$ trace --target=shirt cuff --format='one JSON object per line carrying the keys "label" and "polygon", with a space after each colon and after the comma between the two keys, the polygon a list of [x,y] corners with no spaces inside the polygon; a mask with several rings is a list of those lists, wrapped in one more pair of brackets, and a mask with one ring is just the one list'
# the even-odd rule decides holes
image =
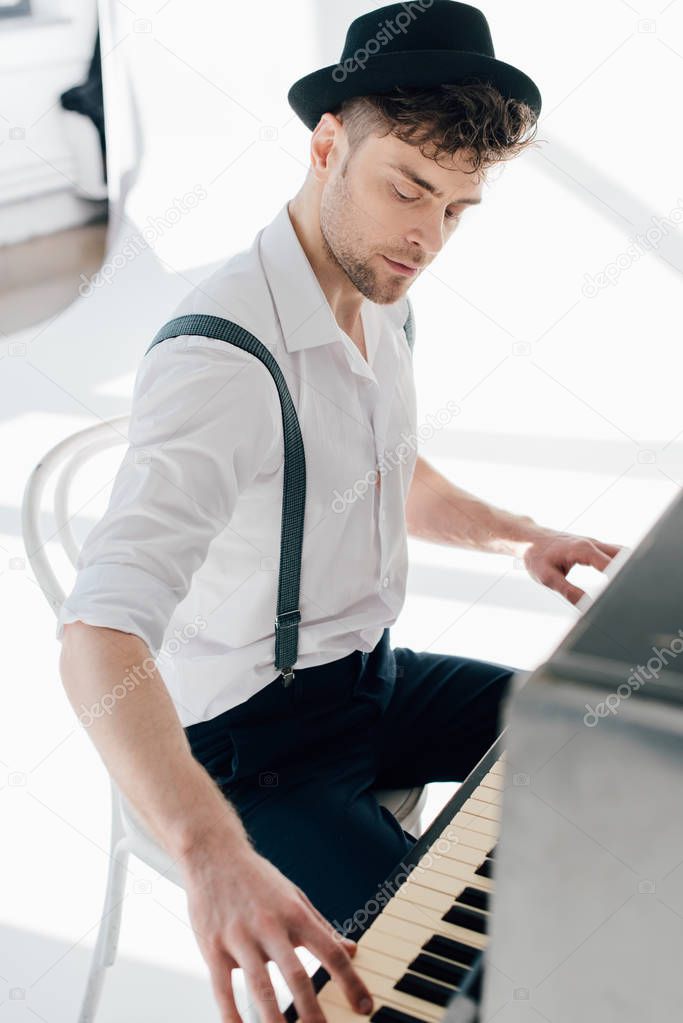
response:
{"label": "shirt cuff", "polygon": [[58,641],[62,641],[64,625],[79,619],[87,624],[103,626],[136,635],[146,643],[152,655],[156,657],[161,646],[165,630],[178,601],[178,597],[172,589],[146,571],[130,564],[99,563],[79,569],[72,591],[59,609],[55,636]]}

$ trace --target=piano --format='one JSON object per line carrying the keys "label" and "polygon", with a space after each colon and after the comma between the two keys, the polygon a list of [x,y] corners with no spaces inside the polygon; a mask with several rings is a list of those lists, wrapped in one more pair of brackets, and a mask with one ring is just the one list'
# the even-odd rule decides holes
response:
{"label": "piano", "polygon": [[[498,739],[378,891],[378,897],[350,935],[359,944],[353,963],[374,996],[374,1011],[365,1018],[353,1010],[339,986],[321,966],[311,979],[328,1023],[454,1023],[612,1023],[672,1022],[683,1018],[683,556],[683,492],[667,508],[636,548],[618,561],[618,570],[548,659],[531,672],[513,676]],[[283,1012],[288,1023],[299,1018],[293,1001]]]}
{"label": "piano", "polygon": [[[505,781],[505,754],[502,735],[378,890],[378,901],[386,901],[374,914],[368,911],[368,920],[346,934],[359,943],[353,962],[373,995],[374,1011],[364,1019],[379,1023],[436,1023],[443,1017],[445,1005],[473,971],[486,945],[501,799]],[[328,1023],[358,1023],[363,1017],[352,1009],[342,989],[322,966],[311,979]],[[290,1023],[299,1018],[293,1002],[283,1014]]]}

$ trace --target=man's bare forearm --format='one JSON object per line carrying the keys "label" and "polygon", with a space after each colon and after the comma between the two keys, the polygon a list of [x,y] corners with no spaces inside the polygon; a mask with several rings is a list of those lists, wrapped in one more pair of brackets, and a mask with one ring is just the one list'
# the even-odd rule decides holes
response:
{"label": "man's bare forearm", "polygon": [[234,855],[252,848],[239,816],[207,772],[193,756],[173,702],[146,644],[135,635],[78,621],[65,625],[59,669],[69,700],[115,782],[150,834],[181,865],[205,843],[217,838],[225,847],[225,853]]}
{"label": "man's bare forearm", "polygon": [[434,542],[481,551],[521,556],[528,545],[538,539],[554,535],[554,531],[541,526],[528,515],[518,515],[489,504],[452,483],[422,457],[418,457],[406,504],[406,522],[409,535]]}

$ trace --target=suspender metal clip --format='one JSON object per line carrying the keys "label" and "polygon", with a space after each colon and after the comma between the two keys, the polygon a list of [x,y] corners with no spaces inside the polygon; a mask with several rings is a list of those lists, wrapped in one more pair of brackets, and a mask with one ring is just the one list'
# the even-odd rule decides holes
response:
{"label": "suspender metal clip", "polygon": [[[279,633],[281,629],[296,628],[301,619],[301,613],[299,608],[276,615],[275,621],[276,641],[276,650],[279,650]],[[293,666],[282,668],[282,681],[284,687],[288,687],[292,682],[294,678]],[[289,649],[288,653],[296,658],[296,650]],[[296,638],[293,643],[296,647]]]}

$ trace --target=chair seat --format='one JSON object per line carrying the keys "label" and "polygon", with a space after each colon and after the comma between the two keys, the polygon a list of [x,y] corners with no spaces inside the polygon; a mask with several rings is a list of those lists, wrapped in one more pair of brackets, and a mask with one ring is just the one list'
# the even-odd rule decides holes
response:
{"label": "chair seat", "polygon": [[119,841],[119,845],[131,852],[158,872],[180,887],[184,887],[184,879],[180,868],[169,853],[152,837],[124,796],[117,790],[119,810],[123,834]]}
{"label": "chair seat", "polygon": [[421,833],[420,815],[425,805],[427,797],[427,786],[416,786],[411,788],[399,789],[375,789],[374,793],[379,803],[390,811],[396,818],[404,830],[418,838]]}

